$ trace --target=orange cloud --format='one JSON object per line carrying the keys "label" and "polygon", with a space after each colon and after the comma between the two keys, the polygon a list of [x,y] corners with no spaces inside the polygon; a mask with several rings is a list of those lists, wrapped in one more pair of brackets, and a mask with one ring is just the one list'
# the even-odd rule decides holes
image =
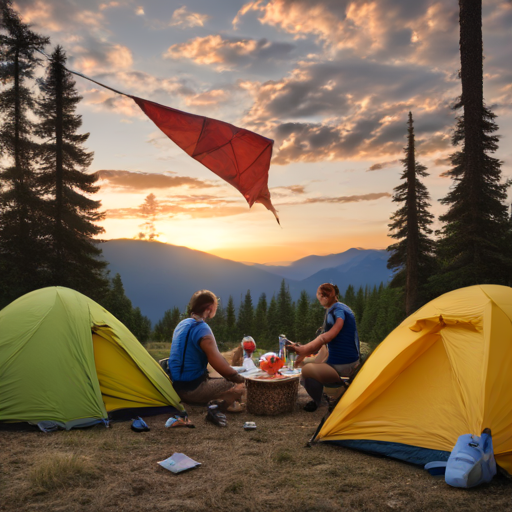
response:
{"label": "orange cloud", "polygon": [[101,180],[108,186],[127,192],[141,191],[153,189],[163,189],[181,187],[198,188],[196,189],[216,187],[213,184],[193,178],[178,176],[171,176],[164,174],[135,172],[120,170],[101,170],[96,172],[100,180]]}
{"label": "orange cloud", "polygon": [[189,96],[185,98],[185,104],[188,106],[196,106],[215,105],[226,102],[231,100],[232,94],[228,91],[224,89],[216,89],[210,91]]}
{"label": "orange cloud", "polygon": [[210,17],[209,15],[197,13],[192,12],[188,11],[186,6],[182,6],[181,8],[174,10],[170,25],[185,28],[199,27],[203,27],[205,23]]}
{"label": "orange cloud", "polygon": [[382,192],[380,193],[371,193],[360,195],[345,196],[331,197],[324,197],[308,198],[301,200],[297,202],[281,203],[276,204],[280,206],[287,205],[313,204],[320,203],[351,203],[365,201],[370,201],[379,199],[383,197],[391,197],[391,194],[387,192]]}

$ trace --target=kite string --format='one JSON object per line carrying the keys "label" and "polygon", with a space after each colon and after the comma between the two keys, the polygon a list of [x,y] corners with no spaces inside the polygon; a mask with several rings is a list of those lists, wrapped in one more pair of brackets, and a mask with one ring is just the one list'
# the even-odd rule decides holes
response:
{"label": "kite string", "polygon": [[[80,73],[72,70],[64,66],[62,66],[65,70],[77,76],[79,76],[96,84],[100,86],[118,94],[123,95],[127,97],[132,98],[132,96],[112,88]],[[36,49],[38,52],[45,56],[48,60],[52,60],[50,56],[43,51],[39,49]]]}

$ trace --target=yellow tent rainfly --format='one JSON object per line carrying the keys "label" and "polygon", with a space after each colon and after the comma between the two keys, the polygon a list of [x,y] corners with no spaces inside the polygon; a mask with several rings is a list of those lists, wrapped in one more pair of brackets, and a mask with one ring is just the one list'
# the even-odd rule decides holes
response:
{"label": "yellow tent rainfly", "polygon": [[0,311],[0,422],[26,422],[37,424],[43,421],[51,421],[66,429],[81,427],[114,419],[127,419],[137,416],[182,411],[183,407],[170,381],[158,364],[124,325],[111,314],[92,300],[73,290],[61,287],[50,287],[32,292],[21,297]]}
{"label": "yellow tent rainfly", "polygon": [[430,461],[447,459],[459,436],[463,434],[480,434],[484,428],[491,428],[496,462],[512,475],[512,288],[494,285],[479,285],[453,291],[435,299],[402,322],[374,351],[319,432],[317,439],[388,456],[418,464],[424,464]]}

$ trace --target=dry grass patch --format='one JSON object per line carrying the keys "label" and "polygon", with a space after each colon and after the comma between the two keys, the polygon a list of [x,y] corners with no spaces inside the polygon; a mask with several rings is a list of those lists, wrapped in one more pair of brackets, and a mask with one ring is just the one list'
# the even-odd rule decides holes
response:
{"label": "dry grass patch", "polygon": [[29,474],[29,479],[35,492],[47,492],[65,488],[86,485],[99,478],[99,474],[96,468],[89,459],[75,453],[50,452],[39,454]]}

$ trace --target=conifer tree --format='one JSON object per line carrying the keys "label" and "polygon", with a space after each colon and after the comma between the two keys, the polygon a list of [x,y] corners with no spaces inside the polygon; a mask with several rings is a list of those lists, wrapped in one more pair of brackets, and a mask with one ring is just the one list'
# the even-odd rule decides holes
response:
{"label": "conifer tree", "polygon": [[252,336],[253,332],[254,316],[254,312],[250,290],[248,290],[241,305],[240,306],[238,315],[237,326],[238,337],[241,339],[245,336]]}
{"label": "conifer tree", "polygon": [[230,294],[228,301],[226,309],[226,322],[225,341],[229,343],[235,342],[237,338],[236,319],[236,313],[233,299]]}
{"label": "conifer tree", "polygon": [[219,302],[216,314],[213,318],[207,320],[207,322],[210,326],[213,332],[219,348],[224,347],[226,340],[226,313],[225,308],[222,307]]}
{"label": "conifer tree", "polygon": [[255,313],[254,324],[254,331],[255,335],[254,337],[257,345],[261,344],[262,346],[266,346],[265,344],[268,337],[267,307],[266,293],[262,293],[259,298]]}
{"label": "conifer tree", "polygon": [[355,303],[353,309],[355,315],[356,321],[357,326],[361,322],[364,310],[365,302],[365,292],[361,285],[356,295]]}
{"label": "conifer tree", "polygon": [[163,317],[155,325],[152,335],[155,341],[164,342],[171,342],[174,330],[177,325],[181,320],[181,315],[180,311],[178,307],[172,307],[174,308],[165,311]]}
{"label": "conifer tree", "polygon": [[118,272],[111,281],[111,286],[103,301],[102,305],[113,315],[130,329],[132,328],[132,311],[133,309],[131,300],[126,295],[120,274]]}
{"label": "conifer tree", "polygon": [[132,310],[131,324],[132,323],[131,331],[141,344],[145,344],[149,339],[151,335],[151,322],[149,318],[143,315],[139,307],[137,307]]}
{"label": "conifer tree", "polygon": [[452,178],[454,185],[441,202],[450,208],[440,219],[444,224],[438,246],[438,253],[443,264],[442,273],[432,281],[433,291],[437,294],[465,286],[488,283],[497,284],[509,284],[512,276],[512,259],[509,244],[508,209],[505,203],[508,183],[501,180],[501,161],[489,155],[497,151],[498,143],[496,116],[484,103],[483,84],[482,0],[459,0],[461,80],[462,94],[453,109],[462,109],[462,115],[458,116],[452,140],[453,145],[461,148],[451,156],[452,168],[444,174]]}
{"label": "conifer tree", "polygon": [[274,294],[269,304],[267,316],[268,322],[268,332],[267,343],[266,347],[274,351],[278,352],[278,337],[281,333],[279,320],[278,303]]}
{"label": "conifer tree", "polygon": [[315,334],[320,327],[322,327],[324,320],[326,311],[316,298],[310,304],[308,318],[308,336],[310,341],[315,338]]}
{"label": "conifer tree", "polygon": [[402,183],[394,189],[393,201],[401,204],[398,210],[393,214],[389,226],[392,232],[389,236],[399,241],[386,248],[391,253],[386,267],[397,270],[391,283],[391,287],[403,287],[405,291],[405,311],[408,316],[417,309],[425,300],[425,285],[434,268],[434,243],[429,237],[433,231],[430,227],[434,216],[428,212],[429,202],[429,194],[424,184],[420,181],[420,177],[428,176],[425,166],[421,165],[416,159],[415,150],[415,139],[412,113],[409,111],[407,144],[404,149],[405,157],[402,161],[404,170],[401,176]]}
{"label": "conifer tree", "polygon": [[356,300],[355,290],[353,285],[349,284],[347,288],[345,294],[344,298],[341,301],[343,302],[352,309],[354,308]]}
{"label": "conifer tree", "polygon": [[0,5],[1,24],[0,43],[0,81],[7,86],[0,94],[0,113],[2,120],[0,127],[0,155],[6,164],[0,171],[0,212],[0,268],[9,269],[2,274],[3,288],[7,293],[7,302],[41,285],[40,271],[43,254],[41,227],[43,223],[42,213],[43,205],[40,189],[38,191],[34,161],[38,149],[33,138],[34,123],[32,117],[34,102],[33,92],[29,88],[27,82],[34,77],[34,69],[40,61],[35,52],[42,49],[50,40],[33,32],[28,25],[22,22],[19,16],[13,9],[11,0],[1,0]]}
{"label": "conifer tree", "polygon": [[293,305],[291,295],[284,279],[283,278],[277,298],[278,322],[279,330],[279,334],[284,333],[290,339],[294,339],[295,335],[294,330],[294,316]]}
{"label": "conifer tree", "polygon": [[300,297],[297,303],[295,315],[295,337],[294,341],[301,343],[306,343],[311,341],[311,335],[308,328],[309,312],[309,306],[310,302],[309,297],[306,291],[302,289]]}
{"label": "conifer tree", "polygon": [[62,48],[58,45],[53,53],[45,78],[38,81],[41,92],[41,96],[37,103],[36,112],[42,120],[36,127],[35,132],[44,142],[40,146],[40,169],[39,182],[47,199],[48,232],[46,237],[46,250],[49,257],[49,285],[66,286],[90,296],[100,296],[106,284],[104,273],[106,262],[98,260],[101,250],[92,238],[105,230],[94,223],[103,218],[103,214],[98,211],[101,203],[88,197],[99,190],[96,174],[86,174],[94,154],[85,150],[83,145],[89,137],[89,133],[79,134],[78,131],[82,124],[81,116],[74,113],[81,98],[77,93],[72,75],[65,69],[66,57]]}

